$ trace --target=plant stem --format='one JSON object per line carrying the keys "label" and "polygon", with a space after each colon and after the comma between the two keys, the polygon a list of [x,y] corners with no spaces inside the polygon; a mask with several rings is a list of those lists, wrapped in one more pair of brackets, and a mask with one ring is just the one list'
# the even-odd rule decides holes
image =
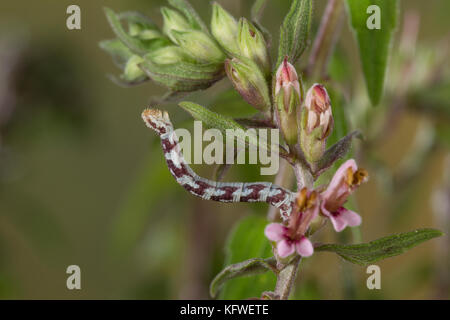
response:
{"label": "plant stem", "polygon": [[[290,170],[289,169],[289,164],[286,160],[282,159],[280,159],[280,165],[279,170],[275,178],[274,183],[282,187],[286,187],[290,188],[292,183],[293,177],[292,171]],[[277,216],[277,214],[279,211],[276,207],[272,206],[270,206],[267,215],[267,219],[272,222],[276,220]]]}
{"label": "plant stem", "polygon": [[294,166],[294,172],[296,177],[298,189],[300,191],[301,189],[305,187],[309,189],[312,189],[314,180],[310,172],[305,168],[304,168],[302,164],[298,163],[297,162]]}
{"label": "plant stem", "polygon": [[[321,21],[320,27],[314,43],[313,51],[310,58],[307,72],[311,78],[313,80],[322,78],[326,70],[329,58],[331,55],[340,32],[340,27],[342,20],[344,4],[344,0],[329,0]],[[301,258],[300,256],[296,256],[288,265],[282,267],[277,277],[277,281],[274,293],[282,300],[288,299],[297,275]],[[294,172],[296,176],[297,184],[299,190],[304,187],[312,189],[314,181],[312,175],[299,163],[294,164]]]}
{"label": "plant stem", "polygon": [[307,72],[311,80],[321,80],[325,75],[327,66],[340,32],[344,14],[344,0],[329,0],[323,16],[321,22],[317,35],[315,39],[309,61]]}
{"label": "plant stem", "polygon": [[281,300],[287,300],[290,294],[297,275],[299,265],[301,260],[301,256],[296,256],[289,264],[283,267],[277,276],[277,281],[275,289],[275,295]]}

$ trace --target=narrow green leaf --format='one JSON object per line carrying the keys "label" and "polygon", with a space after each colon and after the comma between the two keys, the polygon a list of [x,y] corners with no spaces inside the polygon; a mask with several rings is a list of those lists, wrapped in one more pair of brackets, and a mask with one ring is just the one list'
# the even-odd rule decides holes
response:
{"label": "narrow green leaf", "polygon": [[344,157],[350,149],[352,140],[355,137],[363,137],[359,131],[354,131],[344,137],[335,144],[325,151],[324,155],[322,157],[318,162],[315,174],[317,176],[329,168],[338,160]]}
{"label": "narrow green leaf", "polygon": [[[383,94],[385,78],[391,44],[393,36],[397,23],[398,7],[398,0],[347,0],[347,5],[351,24],[354,29],[359,48],[361,62],[369,96],[372,104],[378,105]],[[370,5],[375,5],[379,7],[380,11],[380,29],[369,29],[367,25],[370,17],[377,13],[371,11],[367,12]]]}
{"label": "narrow green leaf", "polygon": [[251,17],[252,21],[258,21],[261,19],[262,15],[267,3],[267,0],[255,0],[251,8]]}
{"label": "narrow green leaf", "polygon": [[389,257],[396,256],[426,241],[443,235],[442,231],[427,228],[385,237],[367,243],[350,245],[330,244],[321,245],[315,248],[315,251],[323,251],[334,252],[341,256],[344,259],[350,262],[361,265],[367,265]]}
{"label": "narrow green leaf", "polygon": [[119,68],[123,69],[129,59],[134,53],[126,47],[119,39],[113,39],[111,40],[104,40],[99,43],[100,48],[110,54],[114,62]]}
{"label": "narrow green leaf", "polygon": [[202,121],[208,128],[215,128],[219,130],[225,135],[227,129],[235,130],[235,136],[237,141],[240,141],[247,145],[252,145],[258,148],[263,148],[267,151],[276,150],[275,145],[272,147],[271,143],[275,144],[276,142],[263,141],[262,139],[259,139],[257,133],[253,134],[237,122],[231,118],[214,112],[202,106],[192,102],[185,101],[178,104],[194,118],[194,119]]}
{"label": "narrow green leaf", "polygon": [[209,34],[209,30],[208,29],[197,13],[193,8],[188,1],[184,0],[168,0],[169,4],[175,8],[181,11],[185,15],[189,22],[193,27],[194,29],[198,29],[201,30],[207,34]]}
{"label": "narrow green leaf", "polygon": [[289,60],[293,65],[302,54],[308,46],[308,39],[311,25],[312,15],[312,0],[293,0],[289,11],[285,18],[280,31],[280,38],[277,67],[281,63],[285,56],[289,56]]}
{"label": "narrow green leaf", "polygon": [[211,283],[210,288],[210,294],[214,299],[217,295],[217,294],[221,288],[227,281],[235,278],[256,275],[270,271],[276,269],[276,261],[274,257],[267,259],[255,258],[231,265],[230,265],[225,268],[215,277]]}
{"label": "narrow green leaf", "polygon": [[[264,229],[267,223],[266,219],[262,216],[251,215],[240,220],[232,231],[228,240],[226,248],[226,258],[225,265],[233,264],[256,257],[263,259],[273,256],[270,243],[264,236]],[[242,277],[231,279],[224,284],[219,297],[221,299],[246,299],[252,297],[260,297],[262,292],[275,289],[276,277],[273,273],[265,273],[248,277]]]}
{"label": "narrow green leaf", "polygon": [[244,130],[244,127],[241,126],[231,118],[226,116],[221,115],[193,102],[184,101],[179,103],[179,106],[189,113],[194,119],[202,121],[207,127],[212,128],[216,128],[225,133],[226,129],[231,129],[235,130],[240,129]]}
{"label": "narrow green leaf", "polygon": [[119,19],[120,20],[124,19],[130,23],[131,22],[141,25],[147,29],[151,29],[156,31],[160,31],[157,25],[148,17],[141,13],[136,11],[125,11],[127,12],[122,12],[117,15]]}
{"label": "narrow green leaf", "polygon": [[119,76],[111,75],[113,74],[108,74],[107,76],[109,80],[116,84],[117,85],[124,88],[128,88],[139,85],[149,80],[148,78],[144,77],[134,80],[127,80],[122,76],[124,75]]}
{"label": "narrow green leaf", "polygon": [[224,70],[220,64],[214,64],[210,63],[206,64],[196,64],[188,62],[179,62],[174,64],[162,65],[154,63],[148,59],[147,59],[139,65],[152,80],[167,87],[173,91],[181,91],[188,92],[207,88],[224,76]]}
{"label": "narrow green leaf", "polygon": [[105,7],[104,10],[109,23],[114,32],[117,36],[129,49],[138,54],[144,54],[147,49],[143,42],[131,36],[127,33],[123,27],[117,14],[111,9]]}

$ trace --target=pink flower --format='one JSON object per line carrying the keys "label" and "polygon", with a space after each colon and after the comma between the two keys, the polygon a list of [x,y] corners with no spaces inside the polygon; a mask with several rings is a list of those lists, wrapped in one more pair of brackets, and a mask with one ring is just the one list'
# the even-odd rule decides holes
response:
{"label": "pink flower", "polygon": [[276,73],[276,77],[275,96],[280,92],[282,88],[285,92],[285,97],[289,97],[292,90],[294,90],[299,96],[301,95],[300,90],[300,84],[298,80],[298,76],[295,68],[292,64],[288,62],[287,57],[286,57],[281,64]]}
{"label": "pink flower", "polygon": [[277,223],[270,223],[265,229],[265,234],[268,239],[277,243],[277,252],[280,257],[284,258],[289,256],[296,252],[303,257],[307,257],[312,255],[314,251],[312,243],[310,241],[305,235],[311,223],[319,214],[319,206],[318,197],[316,191],[309,192],[305,187],[298,193],[296,211],[291,214],[287,226]]}
{"label": "pink flower", "polygon": [[278,254],[282,259],[291,255],[296,251],[300,255],[304,257],[312,256],[314,250],[312,244],[305,236],[301,236],[297,239],[292,239],[290,236],[289,228],[281,224],[277,223],[270,223],[265,229],[265,235],[269,240],[277,242],[277,250]]}
{"label": "pink flower", "polygon": [[333,126],[333,119],[330,99],[325,87],[319,84],[314,84],[308,91],[306,96],[305,105],[308,111],[307,120],[307,129],[309,134],[315,129],[320,126],[322,126],[322,139],[328,137],[332,130]]}
{"label": "pink flower", "polygon": [[338,232],[342,231],[347,226],[357,226],[361,224],[361,217],[356,213],[343,207],[349,195],[362,183],[368,180],[368,173],[363,169],[358,169],[355,160],[351,159],[344,162],[336,172],[326,190],[321,195],[321,210],[322,214],[328,217],[331,221],[335,230]]}

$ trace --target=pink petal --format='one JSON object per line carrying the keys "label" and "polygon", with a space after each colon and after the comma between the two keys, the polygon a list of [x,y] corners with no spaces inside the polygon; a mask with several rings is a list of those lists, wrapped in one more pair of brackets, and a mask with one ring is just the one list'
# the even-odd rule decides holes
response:
{"label": "pink petal", "polygon": [[273,241],[277,242],[283,239],[284,239],[285,228],[286,227],[281,224],[277,223],[272,223],[268,225],[267,225],[264,232],[266,237],[270,240]]}
{"label": "pink petal", "polygon": [[277,249],[278,255],[282,258],[288,257],[289,256],[295,252],[295,245],[293,242],[286,240],[280,240],[282,241],[278,242]]}
{"label": "pink petal", "polygon": [[304,237],[303,237],[295,244],[297,253],[303,257],[308,257],[312,255],[314,251],[313,245],[312,244],[308,238]]}
{"label": "pink petal", "polygon": [[348,226],[355,227],[353,226],[358,226],[361,224],[362,220],[359,214],[357,214],[357,213],[342,207],[341,209],[340,207],[341,214],[343,218],[346,222]]}
{"label": "pink petal", "polygon": [[336,190],[340,187],[342,183],[342,179],[346,179],[346,176],[348,168],[353,168],[351,169],[355,172],[357,169],[357,165],[354,159],[349,159],[341,165],[334,175],[324,194],[324,195],[325,200]]}
{"label": "pink petal", "polygon": [[357,226],[361,224],[361,217],[356,213],[350,210],[349,210],[342,207],[336,212],[332,213],[329,217],[333,225],[335,230],[338,232],[342,231],[347,225],[350,226]]}

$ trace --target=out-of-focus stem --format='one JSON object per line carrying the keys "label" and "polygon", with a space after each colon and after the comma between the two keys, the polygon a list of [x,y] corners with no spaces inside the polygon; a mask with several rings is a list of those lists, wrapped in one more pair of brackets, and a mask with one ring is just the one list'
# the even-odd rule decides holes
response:
{"label": "out-of-focus stem", "polygon": [[435,223],[447,236],[438,239],[436,251],[435,294],[435,299],[448,299],[450,296],[450,276],[449,272],[450,268],[450,241],[448,235],[450,232],[450,153],[448,153],[444,161],[444,166],[445,170],[443,183],[441,187],[434,191],[432,204]]}
{"label": "out-of-focus stem", "polygon": [[329,0],[320,24],[319,30],[314,42],[308,65],[307,72],[311,80],[319,80],[324,77],[327,69],[328,63],[341,30],[344,13],[344,0]]}

